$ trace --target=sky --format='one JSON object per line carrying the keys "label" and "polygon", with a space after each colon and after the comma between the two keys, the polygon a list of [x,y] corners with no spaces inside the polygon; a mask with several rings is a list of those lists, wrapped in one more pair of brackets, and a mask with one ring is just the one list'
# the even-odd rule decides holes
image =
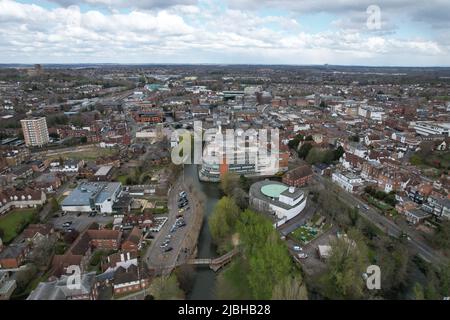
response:
{"label": "sky", "polygon": [[384,66],[450,66],[450,0],[444,0],[206,0],[48,0],[44,1],[24,0],[0,0],[0,63],[193,63],[242,64],[289,64],[298,65],[321,64]]}

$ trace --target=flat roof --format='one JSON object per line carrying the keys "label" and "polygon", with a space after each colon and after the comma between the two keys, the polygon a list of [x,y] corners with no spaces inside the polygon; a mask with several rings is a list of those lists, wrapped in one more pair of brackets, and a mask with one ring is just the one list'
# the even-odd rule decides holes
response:
{"label": "flat roof", "polygon": [[280,184],[268,184],[261,187],[261,192],[265,195],[269,197],[276,198],[278,198],[280,195],[282,193],[288,189],[289,189],[289,186],[284,185]]}

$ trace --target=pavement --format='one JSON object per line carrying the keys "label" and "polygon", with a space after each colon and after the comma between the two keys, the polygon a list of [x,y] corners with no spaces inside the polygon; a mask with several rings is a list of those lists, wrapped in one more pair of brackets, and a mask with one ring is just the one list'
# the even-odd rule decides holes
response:
{"label": "pavement", "polygon": [[[180,177],[173,185],[169,192],[168,201],[168,207],[169,211],[168,215],[168,219],[160,231],[152,234],[154,238],[151,243],[144,256],[144,260],[150,269],[154,269],[157,271],[161,269],[170,269],[176,266],[178,261],[178,257],[187,257],[188,255],[184,254],[182,245],[185,238],[188,233],[193,226],[192,222],[194,205],[192,197],[189,193],[188,189],[184,184],[182,177]],[[181,191],[185,191],[189,202],[188,206],[190,209],[183,212],[185,222],[186,226],[177,229],[175,232],[171,233],[170,230],[176,221],[176,217],[179,213],[178,204],[179,194]],[[168,247],[173,247],[173,251],[166,252],[159,246],[164,242],[165,238],[168,234],[172,235]]]}

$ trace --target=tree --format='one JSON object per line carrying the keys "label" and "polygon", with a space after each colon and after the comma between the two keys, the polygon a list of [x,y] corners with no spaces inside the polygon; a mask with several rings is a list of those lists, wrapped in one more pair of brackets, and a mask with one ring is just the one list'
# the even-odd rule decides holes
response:
{"label": "tree", "polygon": [[300,148],[298,152],[298,157],[304,159],[308,156],[308,154],[312,148],[312,144],[310,143],[304,143]]}
{"label": "tree", "polygon": [[39,241],[35,246],[30,256],[30,260],[34,262],[36,266],[41,267],[47,267],[51,260],[52,255],[53,255],[56,242],[56,238],[52,237],[47,237],[49,238],[44,238]]}
{"label": "tree", "polygon": [[171,275],[169,276],[161,276],[153,280],[150,286],[149,290],[154,299],[159,300],[179,300],[184,298],[184,292],[180,288],[177,279],[175,275]]}
{"label": "tree", "polygon": [[281,241],[277,232],[273,227],[271,222],[266,218],[248,209],[242,213],[237,226],[243,249],[244,254],[248,261],[249,265],[249,269],[247,273],[248,284],[251,290],[253,299],[271,299],[275,285],[279,283],[289,276],[292,270],[292,261],[285,243]]}
{"label": "tree", "polygon": [[287,277],[282,281],[274,286],[272,297],[273,300],[307,300],[308,298],[306,287],[301,276],[297,275],[293,277]]}
{"label": "tree", "polygon": [[240,210],[232,198],[225,196],[218,201],[208,221],[211,234],[214,241],[221,251],[226,242],[231,236],[234,231],[235,225],[240,214]]}
{"label": "tree", "polygon": [[364,247],[359,240],[354,240],[348,237],[337,239],[331,242],[331,253],[326,263],[326,270],[319,281],[323,287],[324,294],[327,298],[334,299],[358,299],[363,297],[364,293],[364,283],[362,275],[367,265],[366,260],[367,260],[366,251]]}
{"label": "tree", "polygon": [[423,287],[418,283],[416,282],[413,288],[413,293],[415,301],[416,300],[423,300],[425,299]]}
{"label": "tree", "polygon": [[195,275],[195,270],[193,266],[191,265],[182,265],[175,270],[175,274],[180,287],[184,292],[190,292],[192,289],[194,283]]}
{"label": "tree", "polygon": [[223,192],[228,196],[232,196],[233,192],[234,189],[240,187],[240,176],[233,172],[226,172],[221,176],[220,187]]}
{"label": "tree", "polygon": [[342,157],[345,152],[344,148],[342,146],[338,146],[338,147],[335,151],[334,149],[333,156],[333,161],[337,161],[338,160]]}
{"label": "tree", "polygon": [[50,200],[50,202],[52,213],[54,213],[58,211],[59,209],[59,204],[56,198],[54,197],[53,196]]}
{"label": "tree", "polygon": [[439,225],[435,231],[435,232],[431,237],[431,243],[436,247],[440,249],[444,249],[445,250],[450,249],[450,221],[448,220],[443,220]]}

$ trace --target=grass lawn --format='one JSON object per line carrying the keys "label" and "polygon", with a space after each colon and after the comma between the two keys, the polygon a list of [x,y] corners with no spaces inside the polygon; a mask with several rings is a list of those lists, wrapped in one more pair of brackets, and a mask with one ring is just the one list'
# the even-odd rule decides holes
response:
{"label": "grass lawn", "polygon": [[29,224],[33,219],[37,211],[33,208],[28,209],[16,209],[10,212],[5,215],[0,217],[0,229],[4,230],[3,242],[8,243],[14,239],[17,235],[17,228],[23,224]]}

